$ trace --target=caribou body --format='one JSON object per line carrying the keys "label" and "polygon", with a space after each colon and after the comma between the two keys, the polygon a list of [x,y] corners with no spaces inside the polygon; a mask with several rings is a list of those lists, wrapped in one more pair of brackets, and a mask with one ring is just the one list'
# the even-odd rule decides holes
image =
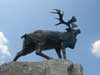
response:
{"label": "caribou body", "polygon": [[77,35],[80,33],[80,29],[73,29],[78,26],[73,23],[77,21],[74,15],[68,22],[67,22],[63,20],[63,14],[65,13],[61,13],[61,10],[55,9],[53,9],[57,12],[50,12],[52,13],[60,15],[58,16],[60,17],[56,19],[60,21],[58,24],[55,25],[66,24],[64,25],[68,26],[67,31],[65,32],[53,31],[43,30],[39,30],[29,33],[24,34],[21,38],[25,39],[23,41],[23,46],[21,51],[17,53],[17,54],[13,60],[14,61],[15,61],[20,57],[28,54],[34,51],[35,51],[36,54],[43,57],[47,59],[51,59],[51,57],[50,57],[45,54],[41,52],[43,51],[52,49],[56,49],[55,50],[59,58],[62,59],[61,51],[63,55],[63,59],[66,59],[66,50],[64,49],[69,48],[74,49],[77,39]]}
{"label": "caribou body", "polygon": [[15,61],[20,57],[28,54],[34,51],[36,52],[36,54],[41,56],[47,59],[51,59],[52,58],[48,56],[43,53],[42,52],[42,51],[51,49],[55,49],[55,51],[56,51],[59,58],[62,58],[61,52],[62,50],[63,58],[66,59],[66,53],[65,48],[66,48],[68,47],[73,49],[75,46],[75,44],[77,40],[76,36],[77,38],[77,36],[80,32],[80,31],[79,29],[75,30],[73,28],[73,30],[69,32],[65,32],[51,31],[42,30],[38,30],[34,32],[23,35],[22,38],[24,39],[23,42],[23,47],[21,51],[17,53],[16,57],[14,58],[14,62]]}

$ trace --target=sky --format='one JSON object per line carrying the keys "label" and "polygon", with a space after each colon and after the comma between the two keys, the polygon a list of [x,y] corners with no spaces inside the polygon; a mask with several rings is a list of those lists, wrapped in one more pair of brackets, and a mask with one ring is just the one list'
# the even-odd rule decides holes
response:
{"label": "sky", "polygon": [[[39,29],[44,30],[61,31],[61,32],[65,31],[65,26],[61,25],[62,26],[55,26],[54,23],[55,25],[58,21],[54,18],[57,18],[57,15],[54,15],[50,13],[48,13],[52,11],[52,9],[60,9],[64,11],[64,20],[69,20],[72,16],[76,16],[77,20],[76,24],[77,24],[79,29],[81,30],[81,34],[77,37],[78,40],[74,49],[73,50],[68,48],[66,49],[67,53],[67,58],[72,61],[78,63],[79,63],[83,66],[84,70],[84,75],[95,75],[100,74],[100,64],[99,66],[100,60],[100,24],[99,26],[100,18],[100,8],[99,10],[100,5],[100,1],[98,0],[57,0],[0,0],[0,64],[12,61],[17,52],[21,50],[22,48],[23,40],[20,38],[23,34],[32,32]],[[34,52],[30,54],[25,56],[18,59],[18,61],[41,61],[46,60],[39,56],[37,56]],[[43,52],[45,53],[52,57],[57,58],[57,56],[54,50],[49,51]]]}

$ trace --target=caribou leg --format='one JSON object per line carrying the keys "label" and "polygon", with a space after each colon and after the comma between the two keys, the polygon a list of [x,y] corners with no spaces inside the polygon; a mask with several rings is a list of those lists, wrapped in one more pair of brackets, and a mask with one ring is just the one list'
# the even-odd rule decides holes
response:
{"label": "caribou leg", "polygon": [[62,59],[61,50],[59,49],[55,49],[57,54],[60,59]]}
{"label": "caribou leg", "polygon": [[62,50],[63,55],[63,59],[66,60],[66,51],[64,47]]}
{"label": "caribou leg", "polygon": [[48,56],[41,52],[38,53],[37,51],[36,54],[48,60],[52,59],[52,58]]}
{"label": "caribou leg", "polygon": [[36,54],[48,60],[52,59],[52,58],[48,56],[43,53],[42,52],[40,48],[41,48],[41,43],[38,43],[37,50],[36,49]]}
{"label": "caribou leg", "polygon": [[23,55],[23,51],[19,51],[21,52],[18,52],[14,59],[13,60],[13,61],[17,61],[17,59]]}
{"label": "caribou leg", "polygon": [[63,57],[64,60],[66,60],[66,52],[63,41],[61,44],[61,45]]}
{"label": "caribou leg", "polygon": [[35,50],[29,50],[29,48],[26,48],[24,49],[17,53],[17,54],[13,60],[13,61],[17,61],[19,57],[24,56],[34,51]]}

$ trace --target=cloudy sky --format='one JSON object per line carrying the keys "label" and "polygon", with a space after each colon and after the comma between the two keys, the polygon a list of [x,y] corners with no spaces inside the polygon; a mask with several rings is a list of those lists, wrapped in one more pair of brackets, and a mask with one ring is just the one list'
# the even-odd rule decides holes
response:
{"label": "cloudy sky", "polygon": [[[93,75],[100,74],[100,65],[99,67],[100,61],[100,24],[99,26],[100,18],[100,8],[99,10],[100,5],[100,1],[98,0],[76,0],[78,1],[72,0],[0,0],[0,64],[6,62],[12,61],[12,60],[18,51],[20,51],[22,47],[22,39],[20,39],[20,35],[21,37],[24,33],[34,31],[39,29],[48,30],[64,31],[65,27],[63,25],[57,27],[53,25],[57,22],[55,19],[58,16],[50,14],[49,12],[53,11],[51,10],[57,8],[62,10],[65,12],[64,17],[64,18],[66,21],[72,17],[72,16],[76,16],[78,21],[77,22],[78,28],[80,28],[82,33],[78,36],[78,40],[76,46],[74,50],[68,49],[67,50],[67,55],[69,60],[82,64],[84,68],[84,74],[87,75]],[[40,61],[44,60],[44,59],[38,56],[37,56],[34,52],[26,56],[20,58],[19,61]],[[56,54],[53,50],[51,51],[47,51],[46,53],[51,56],[57,58]]]}

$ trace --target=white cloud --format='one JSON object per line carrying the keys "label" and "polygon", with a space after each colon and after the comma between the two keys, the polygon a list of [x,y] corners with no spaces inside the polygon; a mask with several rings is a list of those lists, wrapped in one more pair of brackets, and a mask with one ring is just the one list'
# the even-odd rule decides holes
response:
{"label": "white cloud", "polygon": [[9,57],[11,57],[11,54],[8,49],[8,41],[4,35],[3,32],[0,32],[0,64],[3,60],[3,63],[6,58],[6,56]]}
{"label": "white cloud", "polygon": [[96,41],[92,44],[92,54],[98,57],[100,57],[100,40]]}

